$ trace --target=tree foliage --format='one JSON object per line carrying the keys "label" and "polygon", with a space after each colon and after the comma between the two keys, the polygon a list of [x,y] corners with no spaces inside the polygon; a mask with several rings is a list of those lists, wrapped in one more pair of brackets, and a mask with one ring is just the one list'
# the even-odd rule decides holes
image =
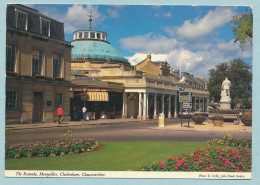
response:
{"label": "tree foliage", "polygon": [[241,108],[251,108],[252,104],[251,102],[252,96],[252,76],[251,67],[242,60],[241,61],[240,57],[229,62],[223,63],[216,65],[214,69],[210,69],[209,71],[210,79],[209,77],[208,89],[210,93],[210,99],[215,101],[213,102],[219,102],[221,98],[221,88],[223,80],[227,77],[231,82],[230,92],[231,100],[231,107],[234,108],[237,104],[241,104]]}
{"label": "tree foliage", "polygon": [[246,10],[246,14],[242,12],[240,15],[233,15],[233,19],[229,20],[234,23],[231,26],[232,29],[233,27],[233,32],[236,39],[235,38],[235,42],[240,41],[240,46],[243,51],[249,41],[252,46],[253,44],[252,40],[253,36],[253,16],[252,11]]}

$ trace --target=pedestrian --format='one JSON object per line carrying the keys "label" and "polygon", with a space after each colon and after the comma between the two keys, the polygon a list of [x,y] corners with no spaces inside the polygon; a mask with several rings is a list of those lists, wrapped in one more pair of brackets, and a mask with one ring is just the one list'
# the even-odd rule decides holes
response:
{"label": "pedestrian", "polygon": [[86,113],[87,109],[84,105],[82,109],[83,117],[83,121],[87,120],[86,119]]}
{"label": "pedestrian", "polygon": [[57,114],[59,118],[58,123],[61,124],[61,120],[63,115],[63,110],[61,104],[57,110]]}

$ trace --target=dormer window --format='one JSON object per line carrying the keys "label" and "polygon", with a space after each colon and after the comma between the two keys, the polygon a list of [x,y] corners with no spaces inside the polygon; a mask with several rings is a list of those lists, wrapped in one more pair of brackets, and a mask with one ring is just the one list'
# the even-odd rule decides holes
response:
{"label": "dormer window", "polygon": [[25,12],[20,10],[16,9],[16,28],[23,30],[25,30],[25,32],[28,28],[28,13]]}
{"label": "dormer window", "polygon": [[50,20],[42,18],[41,16],[40,18],[41,34],[46,36],[50,37]]}

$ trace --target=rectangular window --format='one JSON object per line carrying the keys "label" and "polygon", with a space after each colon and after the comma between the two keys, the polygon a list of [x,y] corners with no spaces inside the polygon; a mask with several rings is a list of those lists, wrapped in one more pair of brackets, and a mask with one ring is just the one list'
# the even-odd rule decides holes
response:
{"label": "rectangular window", "polygon": [[16,9],[16,28],[24,30],[27,30],[28,24],[28,15],[27,13],[20,10]]}
{"label": "rectangular window", "polygon": [[56,108],[59,108],[60,105],[63,105],[63,98],[62,94],[56,94],[56,98],[55,103]]}
{"label": "rectangular window", "polygon": [[43,57],[43,53],[42,51],[34,50],[32,56],[33,54],[32,59],[33,57],[32,66],[32,74],[33,76],[37,75],[41,76],[42,75],[42,71]]}
{"label": "rectangular window", "polygon": [[90,38],[95,38],[95,32],[90,32]]}
{"label": "rectangular window", "polygon": [[12,109],[16,109],[17,107],[17,92],[15,91],[6,91],[6,109],[8,110]]}
{"label": "rectangular window", "polygon": [[46,19],[42,18],[40,18],[41,22],[41,34],[49,37],[50,35],[50,21]]}
{"label": "rectangular window", "polygon": [[6,71],[11,72],[15,72],[15,68],[16,52],[16,47],[15,45],[11,45],[7,44],[6,49]]}
{"label": "rectangular window", "polygon": [[56,77],[61,78],[62,76],[62,72],[61,74],[62,68],[62,55],[57,55],[57,54],[53,56],[53,78],[58,78]]}
{"label": "rectangular window", "polygon": [[100,39],[100,33],[97,33],[97,38]]}
{"label": "rectangular window", "polygon": [[84,38],[88,38],[88,33],[90,32],[84,32]]}

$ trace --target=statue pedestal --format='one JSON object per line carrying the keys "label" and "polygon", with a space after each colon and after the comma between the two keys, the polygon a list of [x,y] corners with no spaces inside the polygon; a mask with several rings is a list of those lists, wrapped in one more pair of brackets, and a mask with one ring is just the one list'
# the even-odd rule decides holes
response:
{"label": "statue pedestal", "polygon": [[226,110],[224,109],[228,110],[226,109],[230,110],[231,108],[231,103],[229,102],[222,102],[218,103],[220,104],[220,109],[223,109]]}

